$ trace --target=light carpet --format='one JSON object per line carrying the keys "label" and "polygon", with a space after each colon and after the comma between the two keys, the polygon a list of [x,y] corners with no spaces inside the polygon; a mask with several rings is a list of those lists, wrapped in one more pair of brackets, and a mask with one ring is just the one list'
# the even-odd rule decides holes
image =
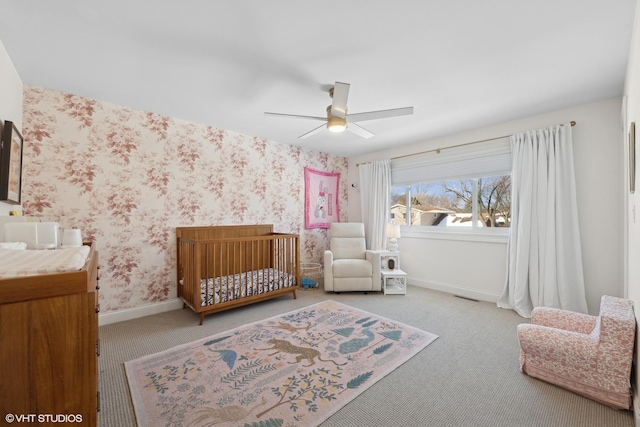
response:
{"label": "light carpet", "polygon": [[142,357],[125,363],[134,408],[139,426],[317,426],[376,382],[418,353],[439,336],[393,320],[329,300],[243,326],[158,353]]}

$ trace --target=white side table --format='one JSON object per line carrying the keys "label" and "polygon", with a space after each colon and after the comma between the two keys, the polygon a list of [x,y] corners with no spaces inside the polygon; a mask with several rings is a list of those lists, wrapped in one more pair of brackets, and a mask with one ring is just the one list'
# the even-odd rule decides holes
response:
{"label": "white side table", "polygon": [[406,282],[407,274],[403,271],[399,269],[393,270],[381,270],[382,287],[384,295],[391,294],[399,294],[406,295]]}

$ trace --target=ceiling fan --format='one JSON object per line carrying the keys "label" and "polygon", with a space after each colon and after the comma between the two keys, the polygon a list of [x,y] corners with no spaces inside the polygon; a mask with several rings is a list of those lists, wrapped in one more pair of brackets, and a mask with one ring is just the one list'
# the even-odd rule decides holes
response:
{"label": "ceiling fan", "polygon": [[370,138],[375,135],[354,122],[358,122],[413,114],[413,107],[408,107],[367,112],[351,114],[347,114],[347,102],[350,85],[349,83],[335,82],[335,86],[330,89],[329,93],[333,103],[326,108],[327,113],[326,117],[300,115],[277,113],[265,112],[265,116],[288,117],[321,121],[325,123],[298,137],[301,138],[307,138],[323,130],[325,126],[329,131],[336,132],[340,132],[347,130],[366,139]]}

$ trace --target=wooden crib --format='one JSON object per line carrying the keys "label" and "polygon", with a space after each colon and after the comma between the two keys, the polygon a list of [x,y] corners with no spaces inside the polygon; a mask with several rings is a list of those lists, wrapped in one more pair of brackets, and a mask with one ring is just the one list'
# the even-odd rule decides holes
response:
{"label": "wooden crib", "polygon": [[237,225],[233,226],[176,227],[177,249],[177,282],[178,296],[184,301],[183,308],[189,306],[200,315],[200,324],[202,325],[205,315],[273,298],[289,293],[296,299],[296,289],[300,281],[299,254],[299,235],[274,233],[272,225]]}

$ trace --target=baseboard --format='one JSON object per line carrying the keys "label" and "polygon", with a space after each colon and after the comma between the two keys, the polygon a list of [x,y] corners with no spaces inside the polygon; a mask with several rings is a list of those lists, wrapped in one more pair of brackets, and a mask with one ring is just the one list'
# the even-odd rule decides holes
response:
{"label": "baseboard", "polygon": [[183,304],[182,300],[177,298],[159,303],[147,305],[130,309],[125,309],[99,315],[99,326],[101,326],[151,315],[182,308]]}
{"label": "baseboard", "polygon": [[407,284],[448,293],[472,299],[495,303],[499,300],[500,295],[476,289],[464,287],[447,283],[434,281],[428,281],[412,278],[409,276],[407,279]]}

